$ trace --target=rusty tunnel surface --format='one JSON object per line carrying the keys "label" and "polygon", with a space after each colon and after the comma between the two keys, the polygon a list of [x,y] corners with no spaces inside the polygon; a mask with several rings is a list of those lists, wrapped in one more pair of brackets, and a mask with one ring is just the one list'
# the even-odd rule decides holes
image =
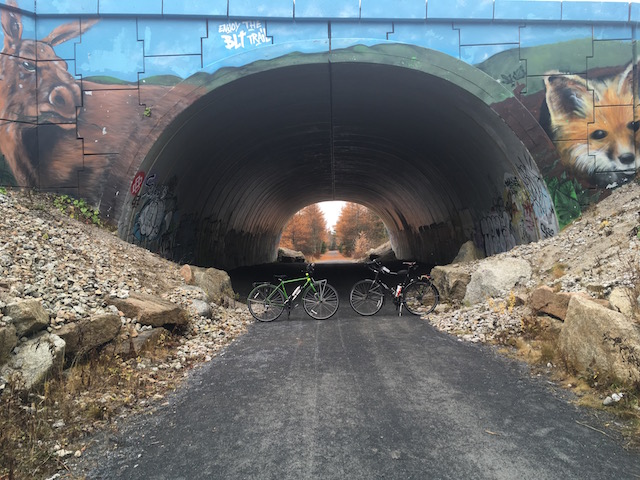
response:
{"label": "rusty tunnel surface", "polygon": [[274,261],[280,234],[290,216],[308,204],[331,200],[346,200],[364,205],[376,212],[386,224],[396,256],[434,263],[450,262],[462,244],[473,237],[483,213],[491,210],[496,195],[502,191],[505,171],[517,175],[514,159],[528,155],[521,141],[500,117],[478,97],[444,79],[423,72],[384,64],[322,62],[271,69],[248,75],[214,89],[180,114],[161,136],[147,158],[147,170],[173,185],[181,221],[170,246],[161,247],[174,259],[225,269]]}

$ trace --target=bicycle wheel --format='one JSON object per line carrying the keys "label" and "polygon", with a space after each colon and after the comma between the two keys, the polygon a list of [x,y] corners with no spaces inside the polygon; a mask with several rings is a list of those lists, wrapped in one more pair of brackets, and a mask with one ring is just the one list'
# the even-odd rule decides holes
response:
{"label": "bicycle wheel", "polygon": [[381,309],[384,303],[384,292],[379,284],[370,279],[366,279],[357,282],[352,288],[350,294],[350,303],[352,308],[359,314],[365,316],[373,315]]}
{"label": "bicycle wheel", "polygon": [[263,322],[267,322],[275,320],[280,316],[284,309],[284,297],[281,291],[275,286],[271,284],[262,284],[255,287],[249,294],[247,301],[249,310],[252,316],[257,320]]}
{"label": "bicycle wheel", "polygon": [[419,281],[415,281],[406,286],[404,290],[404,297],[403,302],[409,312],[415,315],[425,315],[431,313],[437,306],[439,299],[439,294],[435,286],[429,282]]}
{"label": "bicycle wheel", "polygon": [[305,310],[308,315],[315,319],[322,320],[327,319],[334,315],[338,309],[339,303],[338,293],[335,288],[328,284],[325,279],[314,283],[315,291],[311,286],[306,289],[303,296],[303,305]]}

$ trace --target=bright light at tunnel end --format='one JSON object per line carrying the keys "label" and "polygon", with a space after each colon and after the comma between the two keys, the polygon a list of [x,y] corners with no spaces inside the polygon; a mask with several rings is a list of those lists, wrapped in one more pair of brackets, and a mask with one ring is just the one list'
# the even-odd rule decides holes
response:
{"label": "bright light at tunnel end", "polygon": [[325,202],[321,202],[317,204],[321,210],[324,216],[328,229],[334,230],[342,208],[346,202],[342,201],[329,201]]}

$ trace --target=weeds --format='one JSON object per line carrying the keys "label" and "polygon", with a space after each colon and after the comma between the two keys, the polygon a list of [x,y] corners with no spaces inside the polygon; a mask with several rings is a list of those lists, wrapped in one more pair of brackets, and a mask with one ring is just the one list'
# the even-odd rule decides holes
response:
{"label": "weeds", "polygon": [[91,207],[82,199],[75,199],[67,195],[54,196],[53,204],[58,210],[72,218],[77,219],[86,223],[102,226],[102,222],[99,215],[99,209]]}
{"label": "weeds", "polygon": [[[520,359],[530,364],[534,370],[543,371],[560,384],[569,389],[578,396],[576,403],[586,407],[606,411],[623,420],[624,424],[616,422],[605,426],[619,429],[627,440],[629,448],[640,448],[640,385],[627,385],[614,378],[603,375],[599,370],[591,369],[580,375],[576,375],[567,365],[560,352],[558,341],[561,328],[561,323],[548,317],[542,316],[527,316],[522,318],[521,325],[522,335],[514,340],[512,346],[516,349],[511,351]],[[624,393],[622,399],[613,405],[607,406],[603,404],[604,398],[613,393]]]}
{"label": "weeds", "polygon": [[567,267],[568,267],[566,264],[562,263],[554,263],[552,267],[550,272],[552,277],[553,278],[557,280],[558,279],[565,275]]}
{"label": "weeds", "polygon": [[134,358],[125,358],[109,352],[94,352],[84,359],[76,359],[68,369],[49,379],[41,391],[22,395],[19,383],[14,380],[8,381],[0,402],[0,480],[43,478],[64,467],[64,458],[72,454],[81,455],[84,448],[83,438],[99,429],[109,425],[116,416],[142,408],[148,400],[162,398],[164,392],[175,388],[177,382],[175,372],[161,363],[169,361],[176,346],[173,337],[168,337],[142,355]]}
{"label": "weeds", "polygon": [[490,297],[488,299],[488,303],[490,308],[494,313],[499,315],[510,314],[512,313],[515,306],[517,300],[514,292],[512,290],[506,300],[502,301],[497,301]]}

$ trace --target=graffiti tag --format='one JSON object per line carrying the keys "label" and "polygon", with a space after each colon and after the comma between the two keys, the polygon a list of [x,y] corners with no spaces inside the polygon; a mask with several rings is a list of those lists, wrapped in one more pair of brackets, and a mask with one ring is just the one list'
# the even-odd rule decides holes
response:
{"label": "graffiti tag", "polygon": [[269,42],[266,32],[266,27],[259,21],[245,21],[241,22],[231,22],[219,25],[218,31],[224,43],[226,48],[230,50],[244,48],[247,46],[257,46]]}
{"label": "graffiti tag", "polygon": [[133,231],[134,237],[134,243],[139,243],[153,241],[164,234],[169,230],[176,204],[176,200],[169,187],[162,185],[161,186],[153,185],[147,189],[141,197],[143,204],[135,218]]}
{"label": "graffiti tag", "polygon": [[501,212],[493,212],[482,218],[480,223],[481,227],[481,231],[484,241],[485,252],[487,256],[507,251],[516,246],[517,242],[511,230],[511,219],[505,210]]}
{"label": "graffiti tag", "polygon": [[[525,155],[524,157],[518,156],[519,164],[516,165],[519,176],[522,182],[529,193],[535,214],[538,219],[540,227],[540,235],[544,238],[557,234],[558,229],[553,202],[549,194],[544,180],[539,173],[534,159],[529,155]],[[543,231],[542,225],[546,226]]]}
{"label": "graffiti tag", "polygon": [[143,185],[144,180],[145,176],[145,172],[141,171],[139,171],[134,177],[130,189],[131,195],[135,196],[139,193]]}

